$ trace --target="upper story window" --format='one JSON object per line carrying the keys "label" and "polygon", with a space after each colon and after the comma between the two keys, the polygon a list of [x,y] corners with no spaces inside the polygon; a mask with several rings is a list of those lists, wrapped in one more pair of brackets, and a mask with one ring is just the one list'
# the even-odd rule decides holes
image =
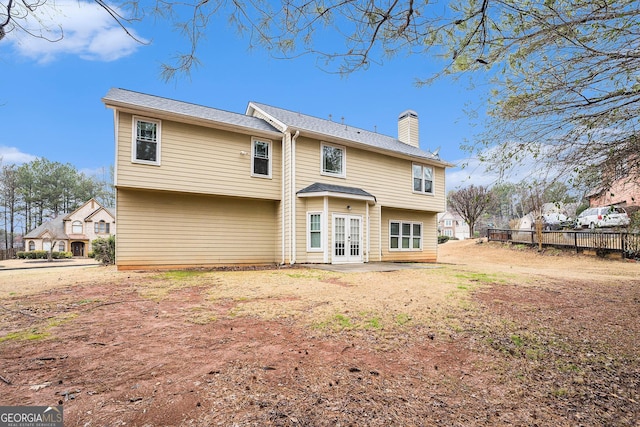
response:
{"label": "upper story window", "polygon": [[252,141],[252,176],[271,178],[271,141],[266,141],[254,139]]}
{"label": "upper story window", "polygon": [[433,180],[434,172],[432,167],[418,164],[413,164],[412,168],[413,170],[413,191],[423,193],[429,194],[433,194]]}
{"label": "upper story window", "polygon": [[73,221],[72,226],[72,233],[75,234],[81,234],[83,233],[83,229],[82,222],[80,221]]}
{"label": "upper story window", "polygon": [[94,223],[94,232],[100,234],[109,233],[110,229],[110,224],[104,221],[105,220],[101,220],[98,222]]}
{"label": "upper story window", "polygon": [[161,122],[156,120],[146,119],[134,117],[133,136],[132,162],[139,163],[158,165],[160,164],[160,134]]}
{"label": "upper story window", "polygon": [[448,219],[447,218],[444,222],[444,226],[447,227],[452,227],[452,220]]}
{"label": "upper story window", "polygon": [[322,163],[321,168],[321,172],[323,175],[327,175],[339,177],[346,177],[346,161],[345,148],[340,146],[331,145],[323,143],[321,145],[321,159]]}

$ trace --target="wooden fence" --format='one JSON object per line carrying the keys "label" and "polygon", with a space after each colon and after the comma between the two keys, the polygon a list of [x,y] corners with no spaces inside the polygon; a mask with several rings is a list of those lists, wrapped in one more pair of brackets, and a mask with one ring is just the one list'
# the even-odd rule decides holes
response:
{"label": "wooden fence", "polygon": [[15,248],[11,248],[9,249],[0,249],[0,260],[4,260],[11,259],[15,258],[18,251],[19,250]]}
{"label": "wooden fence", "polygon": [[[640,233],[633,233],[599,230],[562,230],[560,231],[542,231],[541,236],[542,245],[563,248],[571,248],[579,252],[585,250],[594,250],[599,254],[604,254],[612,252],[621,252],[624,257],[633,258],[640,257]],[[539,245],[538,233],[534,230],[487,229],[488,240],[533,245]]]}

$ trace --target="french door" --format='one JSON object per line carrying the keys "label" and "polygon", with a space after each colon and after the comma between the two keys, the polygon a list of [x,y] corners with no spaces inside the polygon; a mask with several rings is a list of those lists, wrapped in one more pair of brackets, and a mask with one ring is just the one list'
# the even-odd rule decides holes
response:
{"label": "french door", "polygon": [[362,220],[361,216],[347,215],[334,215],[333,220],[333,246],[332,263],[355,263],[362,262]]}

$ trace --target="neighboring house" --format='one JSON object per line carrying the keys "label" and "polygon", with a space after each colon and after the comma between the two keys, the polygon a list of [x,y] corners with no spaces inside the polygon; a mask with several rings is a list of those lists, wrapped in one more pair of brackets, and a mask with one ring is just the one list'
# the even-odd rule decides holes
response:
{"label": "neighboring house", "polygon": [[25,235],[24,239],[26,251],[42,250],[47,251],[72,252],[74,257],[86,257],[91,250],[91,240],[116,234],[115,217],[111,210],[104,207],[94,199],[91,199],[70,214],[59,216],[42,224]]}
{"label": "neighboring house", "polygon": [[439,232],[441,235],[459,239],[461,240],[470,238],[470,233],[469,226],[459,214],[451,211],[444,212],[446,213],[439,214],[438,219]]}
{"label": "neighboring house", "polygon": [[103,99],[106,106],[114,110],[116,155],[115,177],[118,236],[116,243],[116,263],[119,269],[207,266],[236,264],[359,263],[373,261],[408,261],[435,262],[437,255],[437,213],[445,210],[445,167],[452,166],[418,147],[418,116],[412,110],[401,114],[398,120],[399,139],[251,101],[244,115],[120,89],[111,89]]}
{"label": "neighboring house", "polygon": [[600,206],[609,206],[614,205],[626,208],[633,207],[640,207],[640,182],[636,179],[631,178],[627,172],[626,167],[614,174],[615,180],[606,188],[600,188],[592,191],[586,196],[589,200],[589,206],[595,207]]}

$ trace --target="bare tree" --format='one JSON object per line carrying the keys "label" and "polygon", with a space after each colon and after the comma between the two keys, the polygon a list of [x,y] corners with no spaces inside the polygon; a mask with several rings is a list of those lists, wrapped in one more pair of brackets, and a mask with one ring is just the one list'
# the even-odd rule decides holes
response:
{"label": "bare tree", "polygon": [[477,222],[483,213],[490,208],[494,200],[493,194],[485,186],[477,186],[471,185],[469,187],[449,192],[447,199],[448,206],[460,215],[469,225],[470,231],[470,235],[474,237],[474,228]]}
{"label": "bare tree", "polygon": [[[113,6],[101,0],[94,0],[124,28],[134,20],[149,17],[167,19],[188,41],[186,52],[177,54],[173,63],[163,65],[163,76],[168,79],[199,64],[197,51],[209,28],[218,25],[222,15],[240,32],[249,36],[250,47],[261,46],[277,57],[291,58],[302,55],[314,55],[322,68],[342,73],[363,69],[397,55],[409,54],[444,58],[440,72],[422,78],[425,84],[440,76],[476,71],[484,77],[493,77],[494,90],[488,101],[492,122],[483,136],[466,147],[497,167],[504,174],[532,158],[542,167],[554,168],[556,176],[572,176],[588,165],[611,165],[632,159],[631,178],[640,176],[637,154],[640,150],[640,85],[637,77],[640,67],[640,3],[636,0],[557,0],[535,1],[507,0],[453,0],[447,4],[409,0],[345,0],[333,2],[322,0],[233,0],[197,0],[191,3],[157,0],[144,3],[137,0],[122,0]],[[30,31],[25,22],[54,0],[0,0],[0,38],[9,31]],[[499,149],[486,151],[498,143]]]}

